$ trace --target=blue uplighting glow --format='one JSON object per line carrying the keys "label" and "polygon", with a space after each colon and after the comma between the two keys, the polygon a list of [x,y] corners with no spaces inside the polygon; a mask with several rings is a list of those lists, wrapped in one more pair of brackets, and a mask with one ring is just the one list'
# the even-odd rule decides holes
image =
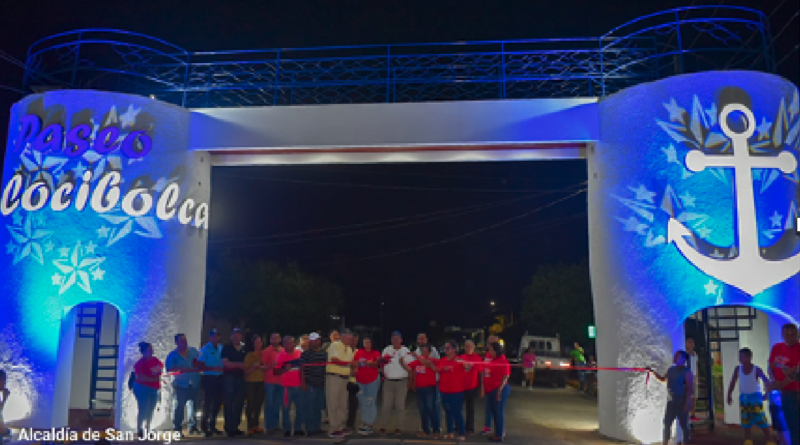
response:
{"label": "blue uplighting glow", "polygon": [[[679,322],[702,308],[720,305],[748,305],[786,314],[800,313],[800,255],[800,242],[795,228],[800,200],[799,176],[796,162],[800,145],[800,103],[797,89],[779,79],[757,73],[728,72],[676,77],[659,82],[658,95],[650,85],[634,87],[612,100],[617,110],[625,110],[626,124],[616,134],[603,127],[602,141],[621,149],[602,153],[603,163],[616,171],[625,172],[611,178],[605,204],[615,219],[615,255],[623,259],[627,281],[644,294],[665,299]],[[721,110],[729,103],[741,103],[752,110],[757,128],[747,141],[751,156],[761,162],[771,162],[782,153],[792,153],[795,167],[789,173],[773,168],[754,168],[752,186],[758,232],[737,233],[738,219],[737,200],[736,175],[732,167],[708,167],[700,171],[691,171],[686,160],[690,151],[700,151],[706,156],[733,158],[733,144],[720,127]],[[715,264],[728,264],[742,256],[743,241],[758,239],[760,255],[752,257],[752,266],[735,282],[727,282],[691,263],[668,235],[669,218],[674,218],[690,230],[689,247]],[[737,285],[771,272],[780,262],[788,263],[792,278],[777,280],[753,296]]]}
{"label": "blue uplighting glow", "polygon": [[[0,261],[3,279],[0,283],[0,326],[5,328],[1,342],[12,342],[13,357],[2,353],[0,366],[9,372],[13,401],[29,409],[6,409],[7,421],[27,417],[32,425],[49,426],[63,318],[72,307],[87,301],[107,302],[119,309],[123,334],[133,342],[145,337],[152,327],[131,322],[135,319],[154,319],[165,297],[174,291],[170,287],[171,261],[180,261],[180,251],[194,239],[204,238],[208,219],[207,184],[199,184],[192,170],[195,157],[187,143],[189,111],[138,96],[86,91],[65,91],[27,97],[13,107],[0,200],[0,243],[4,251]],[[166,322],[167,337],[173,328]]]}

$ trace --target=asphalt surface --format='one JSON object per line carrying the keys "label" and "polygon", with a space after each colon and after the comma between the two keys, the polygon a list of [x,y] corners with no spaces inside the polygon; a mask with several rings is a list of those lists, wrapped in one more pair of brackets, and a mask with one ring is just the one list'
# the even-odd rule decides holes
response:
{"label": "asphalt surface", "polygon": [[[572,388],[555,388],[535,387],[533,391],[514,386],[506,406],[506,435],[505,443],[512,444],[561,445],[605,445],[622,443],[603,438],[597,431],[598,427],[596,399],[580,393]],[[337,442],[364,445],[379,444],[383,445],[403,443],[408,444],[432,444],[457,443],[451,440],[418,439],[415,434],[420,430],[419,414],[414,393],[409,393],[406,408],[406,413],[403,434],[399,436],[390,435],[350,436],[344,441]],[[285,438],[281,435],[263,435],[259,436],[232,439],[224,438],[201,439],[191,436],[185,437],[180,443],[187,443],[191,441],[210,441],[226,445],[244,440],[261,442],[267,444],[276,444],[289,442],[300,445],[324,442],[337,443],[336,440],[321,436]],[[482,401],[476,405],[476,430],[481,431],[484,418],[484,405]],[[490,443],[481,434],[467,437],[467,443]]]}
{"label": "asphalt surface", "polygon": [[[570,387],[564,388],[535,387],[532,391],[515,385],[506,405],[506,435],[505,443],[515,445],[619,445],[624,443],[603,437],[599,434],[597,400]],[[252,442],[258,442],[251,445],[319,445],[323,443],[361,445],[420,444],[418,445],[457,443],[453,440],[418,439],[415,434],[421,429],[415,394],[411,392],[407,401],[403,435],[348,436],[345,440],[337,440],[322,436],[284,438],[283,434],[230,438],[216,436],[208,439],[197,436],[184,436],[178,441],[173,441],[171,445],[209,442],[205,445],[248,445]],[[733,427],[718,426],[713,433],[705,429],[694,431],[692,445],[730,445],[743,443],[743,439],[739,430]],[[476,430],[481,431],[484,417],[484,404],[481,400],[476,407]],[[481,435],[467,436],[467,443],[490,443]],[[222,415],[219,416],[217,427],[222,430]],[[244,419],[240,428],[245,428]]]}

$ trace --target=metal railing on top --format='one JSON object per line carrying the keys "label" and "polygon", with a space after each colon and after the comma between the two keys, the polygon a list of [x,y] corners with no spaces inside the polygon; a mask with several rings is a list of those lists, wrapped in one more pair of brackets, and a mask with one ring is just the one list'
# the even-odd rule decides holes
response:
{"label": "metal railing on top", "polygon": [[350,46],[203,52],[190,52],[162,40],[135,33],[106,29],[87,29],[63,33],[40,40],[29,48],[24,84],[25,91],[39,91],[54,88],[96,89],[148,95],[189,108],[342,103],[359,103],[557,97],[593,97],[606,95],[632,85],[680,73],[730,68],[774,71],[767,19],[761,12],[746,8],[726,6],[699,6],[670,10],[635,19],[598,38],[582,38],[465,42],[428,44]]}

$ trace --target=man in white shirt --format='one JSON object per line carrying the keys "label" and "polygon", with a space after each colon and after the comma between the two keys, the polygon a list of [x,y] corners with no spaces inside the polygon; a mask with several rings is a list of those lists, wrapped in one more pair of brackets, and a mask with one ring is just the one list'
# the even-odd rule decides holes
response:
{"label": "man in white shirt", "polygon": [[[426,333],[419,333],[417,337],[417,347],[413,354],[421,355],[421,349],[422,345],[428,344],[428,337]],[[437,350],[434,346],[430,345],[430,356],[436,359],[440,359],[440,355]]]}
{"label": "man in white shirt", "polygon": [[391,339],[392,345],[386,347],[382,353],[381,360],[384,364],[383,371],[385,379],[383,387],[383,407],[380,434],[386,434],[394,420],[395,426],[395,434],[400,436],[404,419],[406,399],[409,388],[409,376],[407,371],[402,367],[401,360],[407,365],[414,360],[412,354],[402,343],[402,334],[398,331],[393,331]]}

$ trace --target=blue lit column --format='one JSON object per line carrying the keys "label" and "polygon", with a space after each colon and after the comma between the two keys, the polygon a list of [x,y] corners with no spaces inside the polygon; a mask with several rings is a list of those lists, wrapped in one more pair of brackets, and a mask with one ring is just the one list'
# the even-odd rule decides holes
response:
{"label": "blue lit column", "polygon": [[[672,360],[672,352],[683,347],[683,320],[698,310],[718,305],[747,305],[769,312],[773,324],[800,319],[800,249],[795,225],[800,201],[797,161],[800,138],[800,104],[796,87],[777,76],[751,72],[711,72],[670,78],[629,88],[600,102],[601,141],[589,153],[590,258],[598,337],[598,356],[600,367],[655,367],[665,371]],[[647,443],[661,441],[666,388],[638,373],[605,372],[600,374],[600,432],[610,437]],[[770,341],[779,341],[772,328]]]}
{"label": "blue lit column", "polygon": [[[120,311],[120,368],[118,372],[116,426],[130,430],[135,423],[136,406],[125,381],[139,355],[138,342],[149,341],[162,361],[174,346],[173,335],[183,331],[194,344],[199,343],[205,290],[205,261],[209,211],[210,167],[208,155],[192,153],[188,144],[189,111],[140,96],[101,92],[64,90],[28,96],[13,107],[3,175],[0,214],[2,254],[0,258],[0,301],[4,309],[0,314],[0,365],[8,371],[12,396],[5,411],[6,420],[22,420],[27,427],[60,427],[66,425],[72,360],[70,335],[74,335],[74,315],[64,322],[70,309],[83,302],[100,301],[114,305]],[[154,427],[166,420],[170,413],[162,408]]]}

